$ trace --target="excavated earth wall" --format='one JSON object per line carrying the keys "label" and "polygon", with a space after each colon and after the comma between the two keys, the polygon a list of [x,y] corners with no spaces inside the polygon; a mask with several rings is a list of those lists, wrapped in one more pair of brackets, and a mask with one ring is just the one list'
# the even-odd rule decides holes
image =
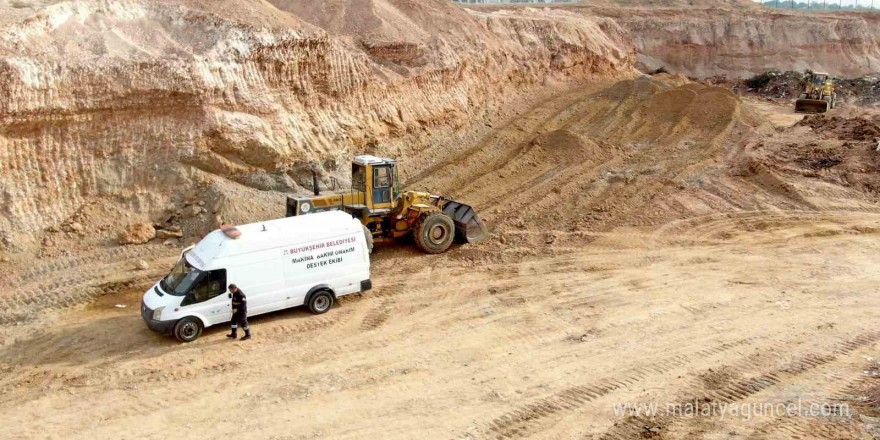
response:
{"label": "excavated earth wall", "polygon": [[[176,193],[219,176],[260,189],[295,191],[308,182],[308,169],[315,168],[324,176],[347,169],[349,157],[381,142],[390,142],[416,130],[466,126],[474,109],[503,103],[521,90],[547,82],[629,74],[635,62],[635,50],[628,35],[608,18],[586,18],[567,11],[471,13],[442,0],[318,2],[342,15],[362,17],[355,30],[317,20],[324,12],[297,17],[291,2],[262,3],[241,1],[101,0],[40,3],[0,2],[0,12],[11,11],[0,23],[0,130],[0,230],[29,233],[62,222],[89,200],[109,200],[136,212],[159,213]],[[437,28],[447,22],[456,27]]]}

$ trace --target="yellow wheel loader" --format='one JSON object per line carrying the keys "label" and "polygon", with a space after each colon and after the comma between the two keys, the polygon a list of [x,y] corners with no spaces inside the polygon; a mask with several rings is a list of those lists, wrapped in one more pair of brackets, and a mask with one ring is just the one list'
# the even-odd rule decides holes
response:
{"label": "yellow wheel loader", "polygon": [[804,91],[795,102],[795,112],[812,113],[823,113],[835,107],[835,101],[836,97],[834,79],[826,73],[812,72],[807,76],[807,83]]}
{"label": "yellow wheel loader", "polygon": [[489,235],[486,226],[471,206],[425,192],[401,191],[396,160],[366,155],[355,157],[352,166],[352,188],[340,193],[320,194],[316,174],[313,180],[314,196],[287,196],[287,217],[331,210],[342,210],[361,220],[372,241],[381,242],[412,234],[416,245],[426,253],[441,253],[447,250],[456,236],[461,241],[471,243],[481,241]]}

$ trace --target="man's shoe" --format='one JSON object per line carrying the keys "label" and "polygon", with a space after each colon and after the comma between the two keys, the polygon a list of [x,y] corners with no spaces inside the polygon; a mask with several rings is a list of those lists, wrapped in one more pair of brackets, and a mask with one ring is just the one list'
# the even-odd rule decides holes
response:
{"label": "man's shoe", "polygon": [[231,334],[226,335],[226,337],[231,339],[235,339],[237,338],[237,334],[233,333],[229,333]]}
{"label": "man's shoe", "polygon": [[250,336],[249,334],[244,336],[241,338],[241,342],[242,341],[246,340],[251,339],[251,335]]}

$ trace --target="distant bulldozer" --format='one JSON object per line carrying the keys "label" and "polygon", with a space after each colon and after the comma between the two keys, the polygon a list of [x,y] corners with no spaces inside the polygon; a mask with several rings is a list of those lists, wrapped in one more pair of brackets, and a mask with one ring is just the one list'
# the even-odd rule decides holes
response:
{"label": "distant bulldozer", "polygon": [[352,166],[352,189],[340,193],[320,194],[317,185],[317,177],[314,182],[315,194],[307,197],[287,196],[287,217],[331,210],[342,210],[359,219],[375,241],[379,242],[412,234],[416,245],[426,253],[440,253],[447,250],[456,236],[463,242],[471,243],[483,240],[488,234],[486,226],[471,206],[424,192],[401,190],[397,169],[397,164],[394,160],[365,155],[355,157]]}
{"label": "distant bulldozer", "polygon": [[835,107],[836,96],[834,79],[826,73],[812,72],[808,74],[805,90],[798,98],[795,103],[795,112],[808,113],[823,113]]}

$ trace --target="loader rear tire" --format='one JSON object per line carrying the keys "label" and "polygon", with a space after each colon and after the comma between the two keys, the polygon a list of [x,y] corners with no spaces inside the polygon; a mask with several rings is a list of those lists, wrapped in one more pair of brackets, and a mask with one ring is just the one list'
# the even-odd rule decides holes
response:
{"label": "loader rear tire", "polygon": [[413,233],[414,239],[416,244],[422,251],[432,254],[436,254],[444,252],[450,247],[455,235],[455,225],[450,217],[439,211],[433,211],[421,215],[417,221]]}

